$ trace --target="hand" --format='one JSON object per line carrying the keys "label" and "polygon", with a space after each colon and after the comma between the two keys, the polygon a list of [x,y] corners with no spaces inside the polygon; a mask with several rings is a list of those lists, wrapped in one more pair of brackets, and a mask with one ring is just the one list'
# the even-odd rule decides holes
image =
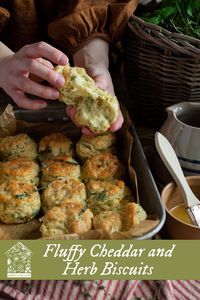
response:
{"label": "hand", "polygon": [[[93,79],[98,87],[109,92],[110,94],[114,96],[115,95],[114,90],[112,79],[109,70],[104,66],[97,66],[93,65],[93,66],[86,67],[86,71]],[[123,116],[119,107],[119,112],[117,120],[113,123],[109,129],[110,131],[114,132],[121,128],[122,125],[124,120]]]}
{"label": "hand", "polygon": [[[107,42],[98,38],[93,39],[87,44],[74,54],[73,59],[74,65],[85,68],[86,71],[90,77],[92,77],[98,87],[109,92],[110,94],[114,95],[114,89],[112,79],[108,69],[109,63],[108,58],[109,46]],[[109,130],[113,132],[121,128],[124,120],[120,109],[119,107],[119,112],[117,120],[110,126]],[[74,123],[74,117],[75,111],[74,107],[69,106],[71,107],[67,107],[67,113]],[[88,127],[83,127],[81,131],[85,134],[92,134]],[[78,126],[78,124],[75,125]]]}
{"label": "hand", "polygon": [[[44,42],[41,42],[29,45],[22,48],[17,53],[10,53],[2,59],[0,59],[0,87],[4,89],[6,93],[10,96],[19,107],[23,108],[36,110],[44,108],[47,104],[45,100],[39,99],[31,99],[24,93],[26,93],[45,99],[57,99],[59,96],[58,88],[64,85],[65,80],[61,75],[54,71],[54,67],[52,63],[57,64],[64,65],[68,63],[68,59],[65,54],[55,48]],[[35,81],[36,78],[40,78],[50,83],[51,87],[45,86]]]}

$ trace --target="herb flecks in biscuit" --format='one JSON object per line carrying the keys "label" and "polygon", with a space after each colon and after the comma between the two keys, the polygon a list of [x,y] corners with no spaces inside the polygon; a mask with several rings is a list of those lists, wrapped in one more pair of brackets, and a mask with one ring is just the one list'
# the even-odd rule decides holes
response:
{"label": "herb flecks in biscuit", "polygon": [[101,89],[97,87],[93,79],[89,76],[87,74],[84,68],[75,67],[71,67],[68,65],[64,66],[56,66],[55,71],[62,74],[65,79],[65,84],[59,91],[60,93],[59,100],[67,104],[75,107],[76,111],[74,118],[76,122],[82,126],[88,126],[92,132],[97,133],[102,133],[108,130],[113,123],[117,120],[119,108],[119,105],[116,97]]}
{"label": "herb flecks in biscuit", "polygon": [[46,160],[42,163],[41,170],[41,181],[40,183],[42,187],[47,187],[49,183],[50,183],[55,180],[62,180],[75,179],[80,180],[81,178],[81,171],[80,166],[77,162],[77,161],[70,157],[66,155],[60,155],[62,156],[58,156],[53,159]]}
{"label": "herb flecks in biscuit", "polygon": [[85,182],[86,182],[91,179],[98,180],[109,180],[115,178],[119,179],[123,179],[125,174],[125,170],[122,164],[119,160],[117,156],[113,155],[110,153],[104,152],[106,153],[101,153],[94,156],[86,160],[82,168],[82,177]]}
{"label": "herb flecks in biscuit", "polygon": [[8,161],[0,162],[0,183],[2,183],[6,182],[10,180],[14,180],[22,182],[31,183],[35,185],[39,185],[39,165],[34,161],[22,158],[16,158],[18,159],[13,159]]}
{"label": "herb flecks in biscuit", "polygon": [[61,133],[53,133],[44,137],[40,140],[38,149],[39,157],[39,158],[42,163],[45,159],[53,158],[64,154],[64,155],[73,156],[74,154],[73,148],[73,144],[71,140],[63,134]]}
{"label": "herb flecks in biscuit", "polygon": [[119,211],[130,201],[133,201],[133,197],[130,190],[129,189],[122,180],[113,179],[111,180],[91,180],[86,184],[87,198],[87,203],[89,208],[90,208],[94,215],[95,215],[103,211],[108,211],[112,210]]}
{"label": "herb flecks in biscuit", "polygon": [[26,134],[25,133],[21,133],[13,136],[8,136],[0,139],[0,159],[3,160],[8,160],[16,158],[24,158],[32,160],[35,160],[37,157],[37,146],[35,142]]}
{"label": "herb flecks in biscuit", "polygon": [[53,207],[47,212],[43,218],[43,222],[40,228],[41,233],[42,237],[46,238],[60,236],[67,234],[74,233],[80,234],[89,231],[92,227],[92,220],[93,216],[92,212],[88,209],[83,207],[80,203],[71,203],[64,201],[58,206]]}
{"label": "herb flecks in biscuit", "polygon": [[116,134],[109,131],[106,131],[108,132],[98,135],[82,135],[76,145],[76,152],[78,156],[81,161],[84,161],[89,158],[96,155],[96,154],[108,152],[113,154],[117,154],[117,149],[116,145],[117,141]]}
{"label": "herb flecks in biscuit", "polygon": [[44,191],[43,191],[41,199],[42,201],[42,208],[44,212],[53,207],[56,206],[60,205],[63,201],[68,202],[75,203],[79,203],[85,206],[86,195],[86,191],[84,183],[83,183],[79,180],[73,179],[69,179],[67,180],[56,180],[50,183]]}
{"label": "herb flecks in biscuit", "polygon": [[25,183],[17,181],[11,181],[0,184],[0,220],[5,223],[10,224],[25,223],[32,219],[36,216],[39,211],[41,206],[40,196],[35,185],[29,183]]}

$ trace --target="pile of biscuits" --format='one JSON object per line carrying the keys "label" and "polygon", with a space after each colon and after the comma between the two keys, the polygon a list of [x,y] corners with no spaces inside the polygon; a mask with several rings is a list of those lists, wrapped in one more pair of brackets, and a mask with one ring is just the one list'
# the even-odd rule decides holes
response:
{"label": "pile of biscuits", "polygon": [[41,223],[40,231],[42,238],[55,238],[74,233],[81,234],[94,229],[99,229],[109,233],[128,230],[146,219],[146,213],[140,205],[134,202],[134,198],[130,190],[125,183],[126,172],[118,157],[116,134],[109,132],[101,134],[88,136],[82,135],[76,143],[62,133],[53,133],[41,138],[37,143],[25,133],[21,133],[14,136],[5,137],[0,139],[0,221],[7,224],[25,223],[36,217],[40,217]]}

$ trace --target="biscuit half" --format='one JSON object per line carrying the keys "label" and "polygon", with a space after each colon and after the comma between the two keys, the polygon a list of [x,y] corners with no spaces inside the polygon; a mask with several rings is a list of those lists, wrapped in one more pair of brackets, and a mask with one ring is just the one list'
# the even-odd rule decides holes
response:
{"label": "biscuit half", "polygon": [[108,130],[113,123],[117,120],[119,108],[119,105],[116,97],[101,89],[96,86],[94,80],[89,76],[87,74],[84,68],[76,67],[71,67],[68,65],[64,66],[56,66],[55,71],[62,74],[65,79],[65,85],[59,89],[60,94],[59,99],[62,102],[75,107],[76,111],[74,118],[76,122],[82,126],[87,126],[92,132],[97,133],[102,133]]}

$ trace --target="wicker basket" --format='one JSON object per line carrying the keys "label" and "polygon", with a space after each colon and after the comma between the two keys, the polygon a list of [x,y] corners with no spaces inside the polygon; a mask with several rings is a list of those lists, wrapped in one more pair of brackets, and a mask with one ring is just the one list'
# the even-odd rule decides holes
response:
{"label": "wicker basket", "polygon": [[160,126],[165,119],[166,115],[165,108],[175,103],[183,101],[200,101],[200,40],[182,34],[172,33],[158,26],[146,22],[136,16],[132,15],[129,22],[127,31],[124,37],[123,43],[124,59],[124,66],[125,76],[130,97],[129,108],[132,112],[133,116],[139,117],[144,121],[153,126]]}

